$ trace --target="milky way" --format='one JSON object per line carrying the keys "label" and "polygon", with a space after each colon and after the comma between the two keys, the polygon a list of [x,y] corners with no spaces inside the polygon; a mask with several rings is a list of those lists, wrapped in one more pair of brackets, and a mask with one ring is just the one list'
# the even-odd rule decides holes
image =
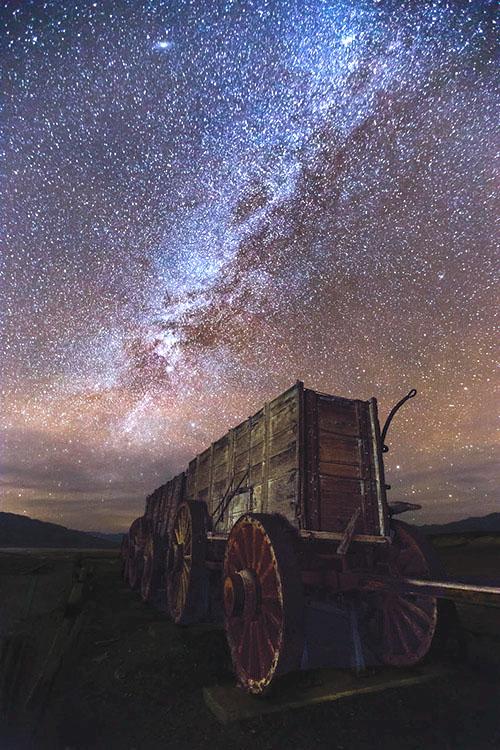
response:
{"label": "milky way", "polygon": [[495,230],[495,124],[498,120],[494,2],[283,2],[39,1],[2,3],[2,58],[4,67],[2,284],[3,509],[88,529],[123,529],[141,512],[144,496],[220,435],[298,379],[318,390],[356,398],[378,397],[381,416],[413,386],[419,391],[392,428],[387,466],[392,498],[418,501],[424,508],[410,520],[421,522],[484,514],[499,508],[494,489],[494,317],[498,258]]}

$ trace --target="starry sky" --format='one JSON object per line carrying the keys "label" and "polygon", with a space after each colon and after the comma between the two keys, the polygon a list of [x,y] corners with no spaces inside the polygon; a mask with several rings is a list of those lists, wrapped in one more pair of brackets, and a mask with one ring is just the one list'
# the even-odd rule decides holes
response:
{"label": "starry sky", "polygon": [[419,391],[391,427],[386,468],[392,499],[422,503],[423,509],[407,518],[418,523],[446,521],[500,510],[495,487],[495,298],[498,294],[495,182],[495,125],[499,117],[493,1],[331,0],[167,0],[6,0],[1,7],[2,108],[1,409],[2,509],[87,530],[121,531],[143,510],[144,496],[184,467],[190,458],[299,378],[316,390],[357,398],[378,397],[381,419],[411,387]]}

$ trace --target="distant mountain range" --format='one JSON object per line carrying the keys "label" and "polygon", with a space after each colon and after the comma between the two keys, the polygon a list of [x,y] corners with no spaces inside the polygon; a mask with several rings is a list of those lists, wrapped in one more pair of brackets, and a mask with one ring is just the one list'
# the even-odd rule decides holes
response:
{"label": "distant mountain range", "polygon": [[452,522],[445,524],[427,525],[419,526],[420,530],[427,534],[451,534],[480,532],[481,533],[500,533],[500,512],[498,513],[492,513],[486,516],[480,517],[471,517],[457,521]]}
{"label": "distant mountain range", "polygon": [[0,547],[45,548],[85,548],[102,549],[115,548],[120,544],[122,535],[116,534],[105,534],[98,532],[86,532],[70,529],[63,526],[38,520],[22,515],[4,512],[0,512]]}
{"label": "distant mountain range", "polygon": [[[64,526],[33,519],[24,515],[0,512],[0,547],[88,548],[99,549],[116,548],[121,542],[122,534],[108,534],[100,532],[85,532],[66,528]],[[500,512],[481,517],[472,517],[444,524],[423,525],[419,527],[422,532],[429,535],[471,533],[500,533]]]}

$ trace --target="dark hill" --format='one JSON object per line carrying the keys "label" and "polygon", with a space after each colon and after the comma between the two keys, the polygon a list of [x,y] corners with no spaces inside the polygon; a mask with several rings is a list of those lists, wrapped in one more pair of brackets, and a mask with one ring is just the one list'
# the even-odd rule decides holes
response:
{"label": "dark hill", "polygon": [[421,531],[427,534],[447,534],[479,532],[484,533],[500,533],[500,513],[492,513],[483,517],[471,517],[457,521],[451,522],[446,524],[434,525],[424,525],[419,527]]}
{"label": "dark hill", "polygon": [[30,518],[26,516],[12,513],[0,512],[0,547],[45,548],[82,548],[105,549],[115,548],[119,545],[112,534],[109,540],[103,535],[98,537],[86,532],[69,529],[63,526]]}

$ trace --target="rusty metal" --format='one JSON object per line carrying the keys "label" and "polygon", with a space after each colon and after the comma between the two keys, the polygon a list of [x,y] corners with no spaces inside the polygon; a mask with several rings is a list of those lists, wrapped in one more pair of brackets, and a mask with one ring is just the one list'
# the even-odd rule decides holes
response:
{"label": "rusty metal", "polygon": [[417,395],[417,391],[413,387],[408,393],[408,394],[399,401],[396,404],[391,410],[384,424],[381,435],[382,449],[384,453],[388,452],[389,448],[385,443],[386,436],[391,423],[394,417],[399,410],[409,399],[413,398]]}

